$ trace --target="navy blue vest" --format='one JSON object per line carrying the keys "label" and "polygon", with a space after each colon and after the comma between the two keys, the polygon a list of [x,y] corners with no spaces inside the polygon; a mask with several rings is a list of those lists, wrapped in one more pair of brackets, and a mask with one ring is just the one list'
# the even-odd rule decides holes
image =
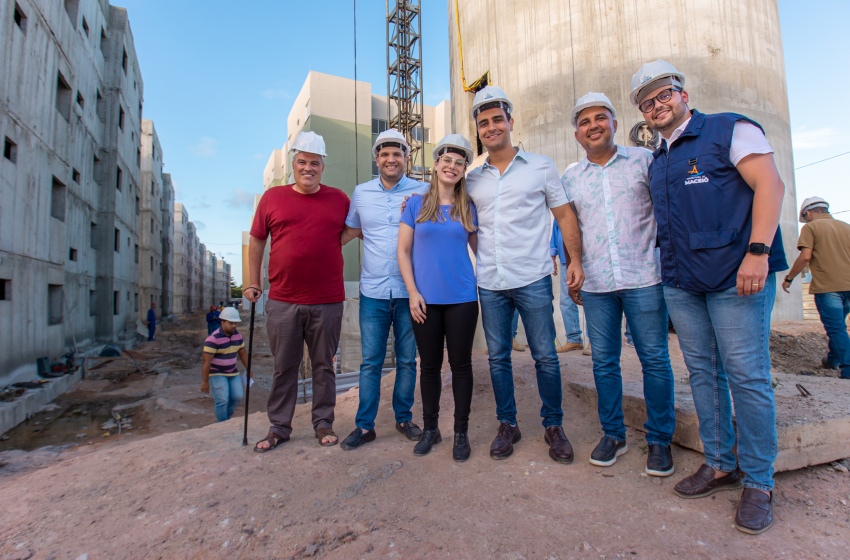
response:
{"label": "navy blue vest", "polygon": [[[658,227],[658,242],[660,247],[662,284],[697,292],[721,291],[735,286],[738,269],[745,255],[751,232],[754,192],[743,179],[728,157],[735,123],[743,120],[760,127],[757,123],[741,115],[730,113],[706,115],[694,110],[691,119],[682,135],[674,142],[669,152],[662,147],[654,153],[654,159],[649,168],[650,190]],[[779,227],[771,245],[772,253],[769,259],[769,272],[788,269]]]}

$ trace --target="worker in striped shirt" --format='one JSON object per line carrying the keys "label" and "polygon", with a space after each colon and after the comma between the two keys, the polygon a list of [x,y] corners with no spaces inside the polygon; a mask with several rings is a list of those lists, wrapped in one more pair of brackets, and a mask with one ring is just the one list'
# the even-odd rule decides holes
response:
{"label": "worker in striped shirt", "polygon": [[244,347],[243,338],[235,329],[240,321],[240,316],[235,308],[227,307],[220,313],[221,326],[206,338],[204,345],[201,392],[209,394],[211,390],[215,401],[215,412],[217,421],[221,422],[230,419],[243,396],[243,384],[237,369],[237,357],[247,367],[247,353]]}

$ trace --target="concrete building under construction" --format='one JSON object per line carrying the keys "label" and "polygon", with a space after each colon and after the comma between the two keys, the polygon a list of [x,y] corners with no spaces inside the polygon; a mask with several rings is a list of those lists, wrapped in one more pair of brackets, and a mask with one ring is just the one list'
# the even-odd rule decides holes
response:
{"label": "concrete building under construction", "polygon": [[[57,357],[69,349],[135,339],[139,318],[144,319],[151,302],[159,303],[159,314],[200,309],[201,295],[194,296],[195,307],[173,310],[174,264],[174,192],[169,175],[162,173],[162,149],[152,121],[142,119],[144,85],[126,9],[111,6],[107,0],[16,0],[2,3],[0,18],[0,133],[4,153],[0,161],[0,283],[0,326],[5,332],[9,350],[0,356],[0,383],[34,372],[37,357]],[[211,280],[219,264],[209,264]],[[211,299],[229,298],[229,290]]]}
{"label": "concrete building under construction", "polygon": [[[787,255],[794,255],[797,236],[796,203],[786,79],[777,0],[685,0],[660,7],[651,0],[624,2],[616,0],[466,0],[458,3],[448,0],[451,68],[452,124],[454,131],[476,140],[476,132],[469,113],[476,88],[491,83],[506,90],[514,105],[514,142],[526,150],[551,156],[561,169],[585,156],[574,137],[569,115],[577,99],[589,91],[605,92],[618,111],[619,128],[614,140],[621,145],[633,145],[630,135],[641,133],[642,115],[628,100],[632,76],[643,63],[663,57],[684,73],[692,106],[703,112],[738,112],[762,124],[786,188],[780,224]],[[802,296],[798,282],[790,295],[778,291],[773,321],[802,320]]]}

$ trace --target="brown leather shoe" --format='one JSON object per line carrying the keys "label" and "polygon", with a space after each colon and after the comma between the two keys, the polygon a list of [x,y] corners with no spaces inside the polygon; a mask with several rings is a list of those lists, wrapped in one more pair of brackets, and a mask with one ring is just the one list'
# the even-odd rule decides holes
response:
{"label": "brown leather shoe", "polygon": [[512,426],[507,423],[501,423],[496,437],[491,444],[490,453],[491,458],[498,460],[508,458],[513,452],[513,444],[517,442],[521,439],[521,434],[518,426]]}
{"label": "brown leather shoe", "polygon": [[676,495],[682,498],[691,499],[706,497],[711,495],[719,491],[741,489],[741,473],[737,469],[721,477],[715,479],[715,470],[703,463],[700,467],[697,472],[683,479],[675,485],[673,490]]}
{"label": "brown leather shoe", "polygon": [[741,500],[735,518],[735,524],[736,528],[743,532],[750,534],[760,534],[767,530],[773,524],[772,493],[768,494],[753,488],[744,488]]}
{"label": "brown leather shoe", "polygon": [[573,449],[564,432],[562,426],[551,426],[545,428],[545,434],[544,438],[546,443],[550,446],[549,453],[550,458],[557,462],[567,464],[573,462]]}

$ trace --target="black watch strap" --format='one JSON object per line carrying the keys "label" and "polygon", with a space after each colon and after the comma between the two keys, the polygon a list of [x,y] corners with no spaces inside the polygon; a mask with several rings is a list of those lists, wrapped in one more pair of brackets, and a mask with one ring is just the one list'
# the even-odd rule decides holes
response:
{"label": "black watch strap", "polygon": [[756,255],[770,255],[772,251],[770,247],[763,243],[750,243],[746,249],[747,252]]}

